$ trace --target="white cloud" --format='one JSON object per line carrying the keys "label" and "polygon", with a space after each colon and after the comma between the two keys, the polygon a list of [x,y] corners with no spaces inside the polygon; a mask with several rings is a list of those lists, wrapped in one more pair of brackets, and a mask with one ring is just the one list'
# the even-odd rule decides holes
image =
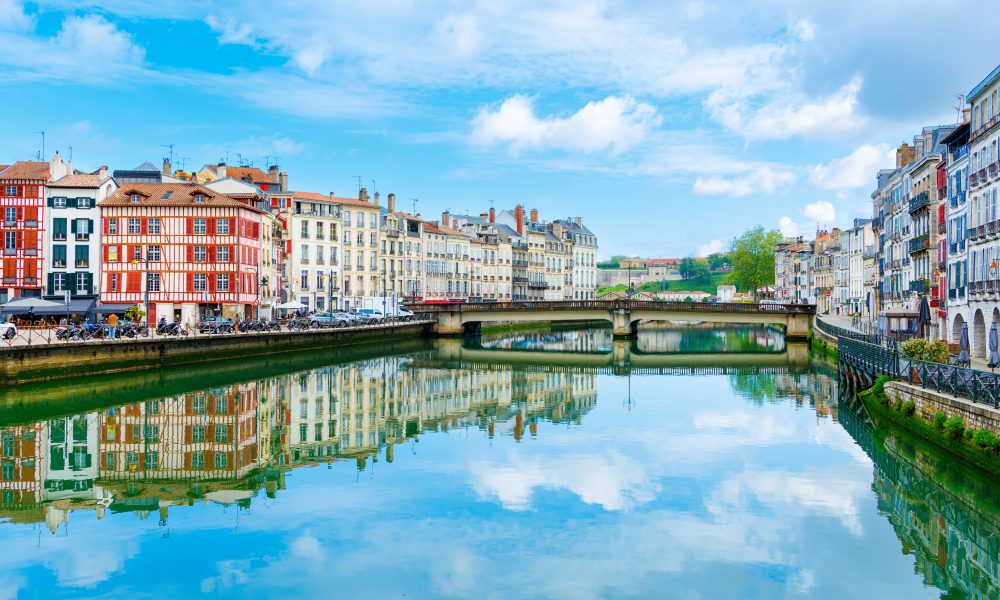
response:
{"label": "white cloud", "polygon": [[15,0],[0,0],[0,31],[18,31],[33,30],[35,25],[34,19],[24,12],[24,8],[22,3]]}
{"label": "white cloud", "polygon": [[801,41],[806,42],[812,41],[815,37],[816,33],[816,28],[813,22],[808,19],[802,19],[792,23],[789,27],[789,32]]}
{"label": "white cloud", "polygon": [[805,206],[803,213],[810,220],[821,225],[833,223],[836,219],[836,211],[834,206],[830,202],[822,201],[818,201]]}
{"label": "white cloud", "polygon": [[634,147],[645,139],[649,132],[662,122],[654,107],[630,97],[608,97],[602,100],[589,102],[577,112],[567,117],[536,117],[532,99],[523,95],[514,95],[496,107],[481,109],[473,122],[472,141],[482,145],[505,145],[514,153],[527,149],[553,149],[565,151],[590,153],[607,151],[612,154],[618,154]]}
{"label": "white cloud", "polygon": [[869,144],[862,145],[845,157],[837,159],[825,164],[816,165],[810,172],[809,181],[814,185],[820,188],[838,190],[873,187],[878,169],[889,168],[894,165],[894,151],[888,144],[882,143],[873,145]]}
{"label": "white cloud", "polygon": [[725,251],[727,246],[723,240],[717,239],[713,239],[707,243],[699,245],[697,251],[697,256],[703,257],[708,255]]}
{"label": "white cloud", "polygon": [[779,230],[784,237],[797,237],[799,234],[799,225],[787,216],[783,216],[779,219],[778,224]]}
{"label": "white cloud", "polygon": [[866,121],[858,112],[858,98],[863,79],[856,77],[827,97],[809,99],[798,95],[766,101],[761,107],[756,107],[743,96],[733,94],[732,90],[723,90],[712,93],[706,102],[706,106],[715,119],[729,129],[748,139],[785,139],[796,136],[833,136],[857,131]]}
{"label": "white cloud", "polygon": [[772,194],[791,187],[795,181],[795,176],[791,172],[774,170],[768,167],[762,167],[738,176],[728,178],[716,176],[704,177],[698,177],[695,181],[693,188],[694,192],[701,195],[718,195],[734,197],[740,197],[756,193]]}

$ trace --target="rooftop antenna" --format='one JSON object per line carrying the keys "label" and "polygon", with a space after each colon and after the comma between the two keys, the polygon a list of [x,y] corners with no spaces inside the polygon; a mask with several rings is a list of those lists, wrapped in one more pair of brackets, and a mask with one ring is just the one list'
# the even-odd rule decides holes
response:
{"label": "rooftop antenna", "polygon": [[161,147],[168,148],[169,150],[169,159],[172,165],[173,161],[173,153],[175,144],[162,144]]}
{"label": "rooftop antenna", "polygon": [[358,183],[358,187],[359,193],[362,186],[362,176],[358,175],[352,176],[357,179]]}
{"label": "rooftop antenna", "polygon": [[44,130],[34,132],[41,135],[41,151],[39,156],[39,160],[44,160],[45,154],[45,134]]}
{"label": "rooftop antenna", "polygon": [[189,157],[184,157],[180,156],[176,158],[178,163],[181,171],[186,171],[185,167],[189,159]]}
{"label": "rooftop antenna", "polygon": [[371,181],[372,185],[372,190],[373,194],[376,193],[377,193],[376,183],[374,179],[372,177]]}
{"label": "rooftop antenna", "polygon": [[243,157],[241,153],[237,152],[235,154],[237,161],[238,166],[243,166]]}
{"label": "rooftop antenna", "polygon": [[493,207],[494,209],[494,203],[495,203],[493,199],[490,199],[489,202],[491,210]]}
{"label": "rooftop antenna", "polygon": [[418,202],[420,201],[419,198],[411,198],[411,201],[413,213],[412,213],[415,217],[417,214],[416,207]]}
{"label": "rooftop antenna", "polygon": [[270,166],[271,162],[269,159],[273,158],[272,157],[271,155],[264,155],[263,159],[265,164],[265,168],[267,168]]}
{"label": "rooftop antenna", "polygon": [[67,145],[66,147],[68,150],[68,160],[71,164],[72,161],[73,151],[72,145]]}
{"label": "rooftop antenna", "polygon": [[964,122],[964,111],[967,100],[965,94],[955,94],[954,97],[958,100],[958,104],[955,108],[957,114],[956,121],[959,125]]}

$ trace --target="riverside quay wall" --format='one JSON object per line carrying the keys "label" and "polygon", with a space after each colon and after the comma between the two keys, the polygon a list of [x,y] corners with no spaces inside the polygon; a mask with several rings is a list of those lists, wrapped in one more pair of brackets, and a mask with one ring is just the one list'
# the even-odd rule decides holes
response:
{"label": "riverside quay wall", "polygon": [[302,331],[200,336],[46,344],[0,348],[0,383],[10,386],[30,382],[65,379],[113,373],[187,365],[265,355],[376,343],[401,337],[419,337],[427,334],[430,322],[392,324],[372,327]]}
{"label": "riverside quay wall", "polygon": [[897,406],[908,401],[914,401],[917,413],[932,423],[935,413],[940,411],[948,417],[961,417],[967,429],[987,429],[1000,437],[1000,411],[989,405],[973,402],[938,391],[923,388],[917,385],[900,381],[890,381],[885,383],[883,390],[892,405]]}

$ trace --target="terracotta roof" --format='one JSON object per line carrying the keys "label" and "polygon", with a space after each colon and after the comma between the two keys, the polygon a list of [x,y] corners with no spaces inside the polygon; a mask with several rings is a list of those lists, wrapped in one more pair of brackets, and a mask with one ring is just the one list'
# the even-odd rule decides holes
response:
{"label": "terracotta roof", "polygon": [[6,165],[0,164],[0,172],[4,171],[9,165]]}
{"label": "terracotta roof", "polygon": [[[245,180],[248,176],[251,182],[256,183],[277,183],[274,179],[260,169],[255,167],[227,167],[226,176],[231,178]],[[215,171],[218,171],[217,166]]]}
{"label": "terracotta roof", "polygon": [[203,206],[210,207],[224,206],[245,208],[257,212],[261,211],[242,202],[198,184],[184,183],[142,184],[126,184],[112,195],[106,199],[98,203],[99,206],[124,206],[133,205],[130,198],[132,193],[136,192],[144,196],[140,205],[145,206],[196,206],[195,197],[198,192],[205,195],[205,201]]}
{"label": "terracotta roof", "polygon": [[48,181],[50,174],[50,164],[47,162],[23,161],[18,161],[4,170],[0,175],[0,180],[39,180]]}
{"label": "terracotta roof", "polygon": [[425,232],[434,233],[438,233],[446,235],[452,235],[464,237],[469,237],[468,235],[460,231],[435,223],[425,222],[424,227]]}
{"label": "terracotta roof", "polygon": [[93,174],[74,174],[68,175],[50,184],[49,187],[80,188],[97,188],[111,177],[106,172],[103,176],[98,172]]}
{"label": "terracotta roof", "polygon": [[679,259],[673,258],[657,258],[653,259],[648,259],[645,261],[647,265],[672,265],[679,264]]}

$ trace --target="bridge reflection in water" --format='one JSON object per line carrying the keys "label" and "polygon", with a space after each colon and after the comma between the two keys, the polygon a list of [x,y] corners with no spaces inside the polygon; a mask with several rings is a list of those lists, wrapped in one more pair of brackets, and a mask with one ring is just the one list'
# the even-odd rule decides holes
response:
{"label": "bridge reflection in water", "polygon": [[[825,364],[810,364],[805,350],[775,338],[766,330],[751,328],[719,334],[694,330],[641,332],[639,340],[612,342],[603,330],[555,332],[383,346],[330,362],[331,357],[295,357],[250,361],[228,371],[221,365],[181,372],[135,373],[75,384],[0,391],[0,464],[0,520],[0,536],[19,522],[64,533],[72,512],[91,512],[120,519],[152,520],[169,528],[175,511],[193,511],[206,502],[234,506],[238,513],[287,493],[298,481],[287,477],[297,469],[349,460],[361,474],[377,462],[393,463],[400,448],[409,452],[423,435],[458,428],[482,430],[488,437],[545,438],[538,425],[547,422],[579,426],[597,406],[600,376],[650,373],[723,374],[734,394],[757,406],[790,402],[814,410],[817,420],[839,421],[874,464],[871,488],[878,498],[878,509],[892,524],[904,553],[912,554],[923,583],[970,598],[996,598],[1000,582],[996,486],[911,441],[878,433],[851,402],[838,398],[836,373]],[[15,408],[29,406],[28,392],[45,399],[32,405],[33,421],[17,421]],[[66,410],[78,397],[95,404],[88,410]],[[113,390],[123,390],[142,401],[123,403]],[[105,521],[95,531],[111,530]]]}

